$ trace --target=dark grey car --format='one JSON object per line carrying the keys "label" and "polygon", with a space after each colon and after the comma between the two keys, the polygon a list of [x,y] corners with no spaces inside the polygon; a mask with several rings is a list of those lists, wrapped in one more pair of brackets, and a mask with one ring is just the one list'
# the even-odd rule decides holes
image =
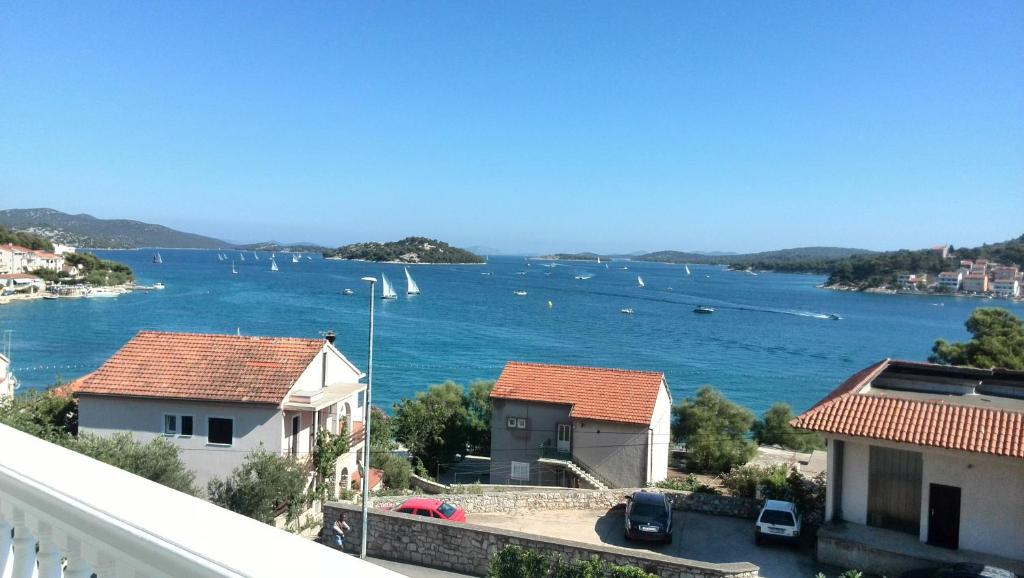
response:
{"label": "dark grey car", "polygon": [[672,543],[672,509],[670,501],[664,494],[640,491],[633,494],[627,498],[628,502],[625,513],[625,530],[624,534],[626,539],[647,540],[654,540]]}

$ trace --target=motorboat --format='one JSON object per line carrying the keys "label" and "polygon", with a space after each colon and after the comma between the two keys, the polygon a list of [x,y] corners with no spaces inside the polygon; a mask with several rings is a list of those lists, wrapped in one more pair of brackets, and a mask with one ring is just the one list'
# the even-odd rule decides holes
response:
{"label": "motorboat", "polygon": [[706,306],[697,306],[693,311],[694,313],[703,314],[711,314],[715,312],[714,308]]}
{"label": "motorboat", "polygon": [[630,308],[624,308],[619,311],[624,314],[629,315],[633,315],[634,313],[634,309]]}
{"label": "motorboat", "polygon": [[342,291],[342,294],[347,296],[349,295],[353,295],[354,293],[353,289],[347,288]]}
{"label": "motorboat", "polygon": [[527,291],[523,290],[515,290],[513,293],[514,295],[519,296],[525,296],[527,295]]}

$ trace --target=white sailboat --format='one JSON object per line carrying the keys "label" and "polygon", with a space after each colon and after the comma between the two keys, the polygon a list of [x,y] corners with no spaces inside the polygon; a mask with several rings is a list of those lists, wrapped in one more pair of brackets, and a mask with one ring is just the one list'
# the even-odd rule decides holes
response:
{"label": "white sailboat", "polygon": [[638,274],[637,279],[638,287],[642,288],[646,287],[645,286],[643,279]]}
{"label": "white sailboat", "polygon": [[260,259],[259,255],[254,250],[253,254],[256,261],[259,261]]}
{"label": "white sailboat", "polygon": [[602,262],[600,256],[597,256],[597,264],[601,264]]}
{"label": "white sailboat", "polygon": [[245,260],[244,252],[239,254],[240,260],[240,261],[244,262]]}
{"label": "white sailboat", "polygon": [[271,266],[270,271],[272,272],[276,272],[279,270],[276,261],[272,255],[271,262]]}
{"label": "white sailboat", "polygon": [[404,268],[407,284],[407,295],[416,295],[421,293],[418,286],[413,279],[410,274],[407,267]]}
{"label": "white sailboat", "polygon": [[382,273],[381,277],[382,279],[382,299],[394,299],[398,297],[387,277]]}
{"label": "white sailboat", "polygon": [[684,268],[687,276],[691,275],[691,273],[688,267],[688,265],[684,265]]}
{"label": "white sailboat", "polygon": [[235,263],[232,259],[232,265],[231,270],[232,274],[238,274],[238,272],[235,266]]}
{"label": "white sailboat", "polygon": [[157,264],[161,264],[163,263],[162,258],[159,252],[156,252],[156,253],[153,258],[153,263]]}
{"label": "white sailboat", "polygon": [[300,257],[297,253],[293,253],[292,256],[292,263],[299,263],[300,261]]}

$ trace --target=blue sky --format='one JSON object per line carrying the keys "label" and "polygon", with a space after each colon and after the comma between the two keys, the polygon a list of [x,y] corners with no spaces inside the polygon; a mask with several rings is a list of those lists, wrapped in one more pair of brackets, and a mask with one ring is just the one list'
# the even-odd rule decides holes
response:
{"label": "blue sky", "polygon": [[567,250],[627,251],[664,249],[745,251],[811,245],[837,245],[881,249],[1004,240],[1024,233],[1024,7],[1020,2],[471,2],[239,3],[235,2],[5,3],[0,9],[0,207],[49,207],[110,218],[134,218],[233,240],[308,240],[331,244],[423,234],[466,246],[481,245],[516,252]]}

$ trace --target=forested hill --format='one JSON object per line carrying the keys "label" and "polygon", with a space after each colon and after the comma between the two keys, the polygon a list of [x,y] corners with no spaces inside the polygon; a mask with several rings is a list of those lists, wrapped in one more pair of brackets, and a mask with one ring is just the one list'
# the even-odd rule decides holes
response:
{"label": "forested hill", "polygon": [[983,258],[1003,264],[1024,264],[1024,235],[1016,239],[993,244],[987,244],[973,248],[950,248],[950,257],[944,260],[938,252],[931,250],[904,250],[866,255],[860,255],[836,262],[829,271],[828,285],[857,288],[861,289],[895,285],[897,274],[904,273],[926,273],[935,275],[943,271],[956,270],[961,259],[976,259]]}
{"label": "forested hill", "polygon": [[358,243],[324,251],[324,258],[361,260],[381,262],[418,263],[484,263],[483,258],[466,250],[454,247],[444,242],[423,237],[409,237],[398,241],[381,243],[377,242]]}
{"label": "forested hill", "polygon": [[108,248],[164,247],[171,248],[205,248],[212,249],[232,246],[231,244],[215,238],[179,231],[160,225],[121,219],[100,219],[87,214],[72,215],[48,208],[0,210],[0,225],[19,231],[35,233],[55,242],[81,247]]}
{"label": "forested hill", "polygon": [[30,233],[14,231],[0,225],[0,245],[7,244],[12,244],[31,249],[37,249],[49,251],[53,251],[53,245],[49,240],[42,236]]}
{"label": "forested hill", "polygon": [[633,258],[634,260],[673,263],[706,264],[723,264],[735,268],[748,268],[795,272],[828,273],[836,261],[856,255],[870,255],[871,251],[860,249],[833,247],[804,247],[746,254],[712,255],[674,251],[663,251],[645,254]]}

